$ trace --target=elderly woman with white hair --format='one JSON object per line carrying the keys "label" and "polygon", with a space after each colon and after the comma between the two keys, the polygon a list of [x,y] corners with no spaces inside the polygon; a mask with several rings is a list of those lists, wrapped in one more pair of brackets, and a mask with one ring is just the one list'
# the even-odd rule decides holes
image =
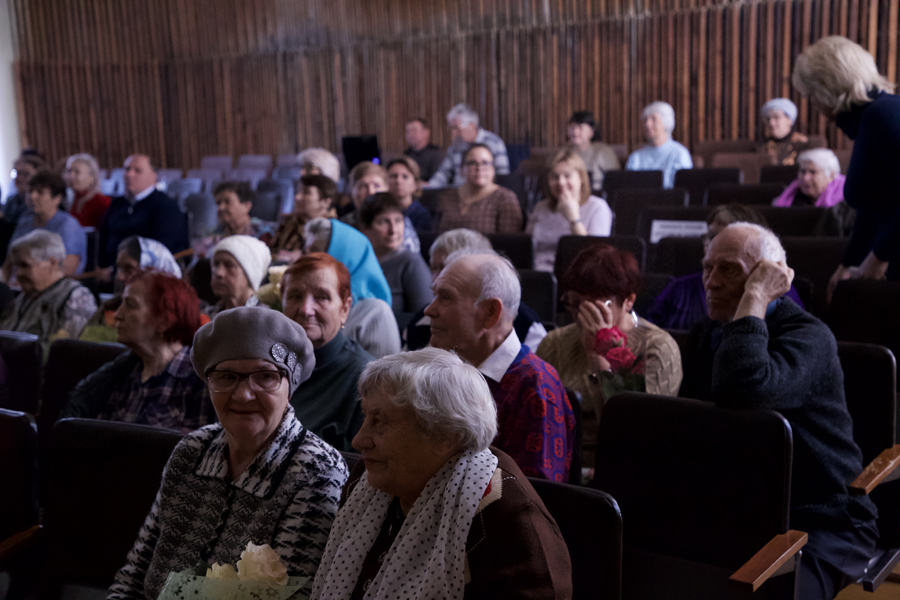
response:
{"label": "elderly woman with white hair", "polygon": [[490,446],[497,431],[497,412],[489,388],[478,370],[452,353],[434,348],[396,355],[370,363],[360,378],[359,387],[365,420],[352,445],[363,454],[348,482],[313,586],[312,599],[404,598],[481,599],[505,597],[570,598],[572,591],[570,556],[558,527],[521,470],[508,455]]}
{"label": "elderly woman with white hair", "polygon": [[806,150],[823,146],[821,139],[817,137],[811,137],[794,130],[798,112],[796,105],[787,98],[774,98],[765,103],[760,110],[760,117],[765,129],[765,139],[759,150],[768,157],[770,164],[775,165],[792,165],[797,164],[798,155]]}
{"label": "elderly woman with white hair", "polygon": [[74,194],[73,202],[69,212],[85,227],[99,227],[111,202],[111,198],[103,194],[100,189],[100,171],[99,166],[95,158],[89,154],[79,153],[69,157],[66,162],[65,179]]}
{"label": "elderly woman with white hair", "polygon": [[467,104],[457,104],[447,113],[447,121],[451,131],[452,141],[444,159],[436,172],[428,182],[428,187],[462,186],[466,181],[466,174],[463,169],[464,155],[472,144],[479,144],[487,147],[493,158],[493,164],[496,174],[510,174],[510,166],[506,145],[499,136],[480,127],[478,114]]}
{"label": "elderly woman with white hair", "polygon": [[812,105],[829,118],[855,142],[843,190],[845,200],[857,213],[852,236],[842,261],[831,278],[828,290],[829,298],[838,281],[854,277],[898,280],[900,276],[900,172],[897,168],[897,158],[900,154],[900,97],[892,93],[894,86],[879,73],[873,57],[861,46],[841,36],[828,36],[807,47],[797,59],[792,76],[793,83],[799,92],[810,98]]}
{"label": "elderly woman with white hair", "polygon": [[674,184],[675,171],[682,169],[691,169],[693,165],[690,152],[686,147],[672,139],[672,132],[675,127],[675,113],[673,107],[665,102],[657,101],[650,104],[643,109],[642,116],[645,137],[648,143],[642,148],[633,152],[629,157],[625,165],[625,170],[662,170],[665,188],[672,188]]}
{"label": "elderly woman with white hair", "polygon": [[301,172],[301,176],[320,174],[328,177],[337,184],[340,182],[340,173],[341,169],[339,161],[335,155],[323,148],[308,148],[297,155],[297,163],[300,167]]}
{"label": "elderly woman with white hair", "polygon": [[797,160],[799,170],[797,179],[788,186],[780,196],[773,201],[773,206],[785,207],[794,206],[812,206],[829,208],[844,201],[843,191],[845,178],[840,172],[840,166],[837,156],[830,149],[820,148],[805,151],[798,155]]}
{"label": "elderly woman with white hair", "polygon": [[12,242],[7,259],[16,271],[16,278],[23,292],[0,314],[0,329],[35,334],[44,343],[49,342],[53,336],[75,338],[97,309],[93,294],[85,287],[76,281],[65,277],[63,265],[66,257],[66,250],[61,237],[57,234],[43,229],[37,229]]}

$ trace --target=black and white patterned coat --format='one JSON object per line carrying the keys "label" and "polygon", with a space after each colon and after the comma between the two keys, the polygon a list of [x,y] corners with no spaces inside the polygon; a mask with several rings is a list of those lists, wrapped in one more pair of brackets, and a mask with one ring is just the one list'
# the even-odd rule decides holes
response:
{"label": "black and white patterned coat", "polygon": [[348,471],[340,453],[303,427],[289,406],[272,444],[256,458],[236,481],[230,479],[226,460],[228,449],[222,425],[217,424],[204,427],[186,436],[176,447],[165,469],[159,492],[125,565],[117,574],[108,594],[109,599],[135,598],[155,600],[170,572],[192,568],[202,562],[236,563],[248,541],[269,545],[279,554],[290,576],[314,576],[326,544]]}

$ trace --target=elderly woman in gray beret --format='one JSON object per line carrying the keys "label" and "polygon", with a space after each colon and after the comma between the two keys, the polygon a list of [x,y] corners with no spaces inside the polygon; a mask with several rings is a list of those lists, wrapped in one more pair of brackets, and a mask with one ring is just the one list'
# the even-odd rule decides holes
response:
{"label": "elderly woman in gray beret", "polygon": [[318,568],[348,472],[340,454],[302,426],[289,404],[290,395],[308,378],[314,366],[313,347],[302,327],[276,311],[242,307],[224,311],[195,334],[191,358],[196,373],[207,383],[220,423],[204,427],[186,436],[174,450],[164,472],[160,490],[134,546],[109,591],[108,598],[157,598],[169,572],[192,568],[201,563],[235,563],[248,542],[271,545],[291,576],[312,577]]}
{"label": "elderly woman in gray beret", "polygon": [[811,137],[794,130],[798,112],[797,106],[788,98],[774,98],[765,103],[760,110],[760,117],[765,129],[765,139],[759,151],[767,155],[770,165],[792,165],[797,164],[798,155],[806,150],[823,146],[821,139],[817,137]]}
{"label": "elderly woman in gray beret", "polygon": [[358,383],[365,420],[352,445],[363,454],[349,480],[313,586],[312,598],[326,600],[369,598],[440,598],[444,600],[515,598],[571,598],[572,591],[570,555],[558,527],[527,478],[511,457],[490,445],[497,432],[496,407],[487,384],[479,370],[445,349],[428,348],[382,358],[368,364]]}

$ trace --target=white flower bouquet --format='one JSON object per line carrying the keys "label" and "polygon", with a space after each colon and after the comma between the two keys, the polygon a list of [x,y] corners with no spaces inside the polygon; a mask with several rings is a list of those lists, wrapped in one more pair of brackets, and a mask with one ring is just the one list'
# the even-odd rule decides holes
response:
{"label": "white flower bouquet", "polygon": [[287,600],[305,585],[308,579],[304,577],[289,577],[277,554],[268,544],[258,545],[250,542],[242,553],[236,569],[230,564],[219,565],[217,562],[210,566],[202,565],[196,569],[170,573],[157,600],[239,600],[258,599]]}

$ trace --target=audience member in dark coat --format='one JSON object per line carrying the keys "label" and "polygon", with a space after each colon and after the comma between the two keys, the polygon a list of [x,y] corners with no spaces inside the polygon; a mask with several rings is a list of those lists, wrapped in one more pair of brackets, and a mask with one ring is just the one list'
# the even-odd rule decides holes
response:
{"label": "audience member in dark coat", "polygon": [[862,455],[852,436],[852,419],[847,410],[842,373],[834,337],[824,323],[800,309],[791,299],[784,298],[794,274],[787,266],[783,249],[774,234],[758,226],[738,223],[725,228],[710,245],[703,263],[709,320],[695,328],[689,348],[683,357],[684,371],[681,396],[713,401],[722,408],[759,408],[777,410],[789,421],[793,432],[794,456],[791,490],[791,528],[809,533],[809,542],[803,549],[799,596],[805,599],[829,599],[864,573],[878,537],[876,508],[866,496],[850,496],[847,486],[863,470]]}
{"label": "audience member in dark coat", "polygon": [[157,178],[156,169],[147,155],[135,154],[125,160],[125,181],[126,195],[113,199],[100,230],[100,266],[107,267],[114,264],[119,244],[127,237],[135,235],[160,241],[174,254],[189,248],[187,216],[180,210],[176,201],[156,189]]}
{"label": "audience member in dark coat", "polygon": [[842,261],[829,282],[828,295],[829,299],[838,281],[849,278],[888,279],[897,280],[900,276],[900,201],[897,191],[900,186],[900,171],[896,167],[896,158],[900,153],[900,97],[891,93],[894,86],[879,73],[874,58],[863,47],[841,36],[828,36],[807,47],[795,62],[792,79],[794,85],[801,94],[808,96],[825,116],[835,121],[838,127],[855,142],[843,191],[845,201],[858,212],[852,235]]}

